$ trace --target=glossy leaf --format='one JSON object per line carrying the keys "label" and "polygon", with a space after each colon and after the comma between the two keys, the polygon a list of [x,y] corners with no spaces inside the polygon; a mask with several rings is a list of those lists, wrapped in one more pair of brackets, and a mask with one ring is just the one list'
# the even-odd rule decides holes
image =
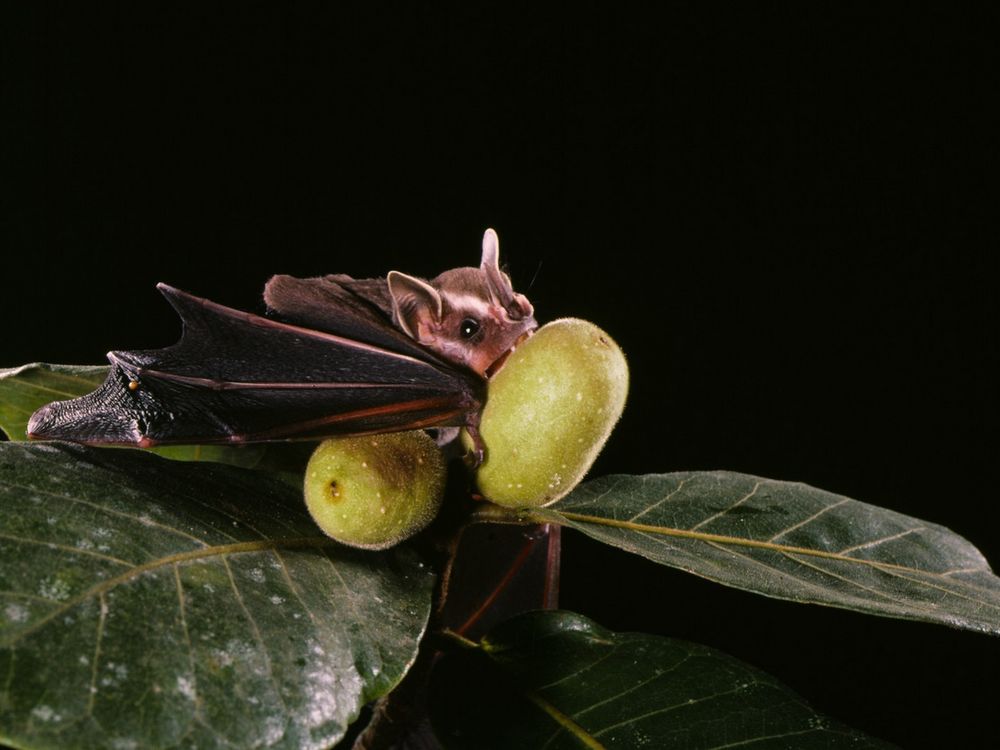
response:
{"label": "glossy leaf", "polygon": [[[108,366],[84,366],[35,363],[11,369],[0,369],[0,429],[12,441],[25,440],[28,420],[35,410],[52,401],[71,399],[91,392],[103,382],[108,372]],[[262,445],[172,445],[154,447],[151,451],[170,459],[189,461],[213,461],[251,468],[256,467],[287,471],[290,463],[304,465],[307,455],[298,460],[287,461],[289,450],[280,450]]]}
{"label": "glossy leaf", "polygon": [[437,734],[448,748],[484,750],[513,748],[557,750],[561,748],[646,748],[690,750],[729,747],[778,748],[885,748],[889,745],[867,737],[820,714],[775,679],[731,657],[703,646],[653,635],[610,632],[576,613],[547,611],[523,614],[498,627],[475,648],[449,657],[442,664],[434,684],[432,716]]}
{"label": "glossy leaf", "polygon": [[586,483],[555,505],[532,513],[532,519],[561,523],[614,546],[730,586],[783,599],[834,606],[879,615],[926,621],[1000,635],[1000,581],[979,551],[966,540],[941,526],[805,485],[722,471],[638,476],[609,476]]}
{"label": "glossy leaf", "polygon": [[347,550],[320,534],[304,510],[301,493],[258,472],[218,464],[170,462],[142,451],[94,449],[70,445],[0,443],[0,675],[0,741],[21,748],[225,747],[324,748],[338,739],[363,704],[393,688],[412,662],[429,615],[433,579],[426,567],[405,549],[380,554]]}

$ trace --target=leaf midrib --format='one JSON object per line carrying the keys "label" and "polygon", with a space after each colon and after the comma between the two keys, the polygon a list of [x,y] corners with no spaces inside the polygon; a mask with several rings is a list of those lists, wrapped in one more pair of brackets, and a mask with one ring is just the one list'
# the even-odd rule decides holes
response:
{"label": "leaf midrib", "polygon": [[[833,552],[811,548],[779,544],[772,542],[719,534],[708,533],[650,524],[643,524],[625,520],[613,519],[556,509],[555,513],[571,521],[611,527],[652,534],[732,546],[740,546],[766,550],[789,555],[800,555],[858,564],[880,569],[935,576],[941,576],[941,573],[924,570],[894,563],[847,556],[839,552]],[[963,585],[972,585],[963,581]]]}

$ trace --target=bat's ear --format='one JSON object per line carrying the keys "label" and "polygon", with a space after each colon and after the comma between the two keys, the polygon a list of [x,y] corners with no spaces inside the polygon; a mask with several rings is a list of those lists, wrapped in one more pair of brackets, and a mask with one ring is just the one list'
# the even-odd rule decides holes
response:
{"label": "bat's ear", "polygon": [[484,233],[482,247],[482,255],[480,269],[489,275],[494,274],[499,275],[500,271],[499,266],[499,240],[496,231],[489,227]]}
{"label": "bat's ear", "polygon": [[481,264],[480,268],[486,278],[490,293],[494,301],[501,305],[512,320],[523,320],[531,317],[533,313],[533,307],[523,295],[514,293],[510,278],[499,269],[499,241],[497,233],[491,227],[484,232]]}
{"label": "bat's ear", "polygon": [[442,320],[443,312],[442,300],[437,290],[424,281],[397,271],[391,271],[387,276],[388,289],[392,300],[394,317],[404,332],[417,341],[427,340],[432,337],[431,328]]}

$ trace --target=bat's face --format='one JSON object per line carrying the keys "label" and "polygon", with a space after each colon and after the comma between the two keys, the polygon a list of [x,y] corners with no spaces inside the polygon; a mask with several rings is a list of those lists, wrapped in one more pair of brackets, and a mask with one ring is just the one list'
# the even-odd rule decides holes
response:
{"label": "bat's face", "polygon": [[537,327],[530,302],[522,295],[514,293],[506,276],[501,277],[506,286],[495,292],[491,281],[481,269],[461,268],[445,272],[429,283],[393,271],[389,276],[389,287],[394,299],[397,321],[406,332],[423,345],[450,361],[466,367],[485,377],[495,370],[513,347]]}
{"label": "bat's face", "polygon": [[499,269],[498,240],[495,232],[490,228],[484,235],[482,261],[479,268],[459,268],[447,271],[428,282],[394,271],[386,278],[393,302],[394,318],[403,330],[423,345],[450,361],[460,364],[486,377],[496,371],[517,343],[537,328],[532,306],[525,296],[514,292],[509,277]]}
{"label": "bat's face", "polygon": [[487,295],[486,298],[469,295],[447,295],[442,295],[443,308],[440,321],[431,327],[426,345],[449,360],[458,362],[484,376],[489,376],[502,365],[503,361],[516,345],[538,327],[533,315],[533,307],[523,295],[516,294],[511,297],[511,304],[505,305]]}

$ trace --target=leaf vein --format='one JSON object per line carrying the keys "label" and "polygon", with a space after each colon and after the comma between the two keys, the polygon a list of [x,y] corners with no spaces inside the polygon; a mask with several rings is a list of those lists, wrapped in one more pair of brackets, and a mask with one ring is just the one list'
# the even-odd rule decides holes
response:
{"label": "leaf vein", "polygon": [[41,540],[0,533],[0,538],[19,543],[30,544],[46,547],[50,549],[55,549],[67,552],[106,560],[117,564],[131,567],[136,563],[92,550],[80,548],[48,541]]}
{"label": "leaf vein", "polygon": [[98,690],[97,685],[97,676],[101,657],[104,629],[109,607],[104,592],[100,592],[99,597],[99,611],[94,650],[92,657],[91,674],[87,707],[84,715],[92,716]]}
{"label": "leaf vein", "polygon": [[592,750],[605,750],[605,746],[597,740],[595,735],[588,732],[568,715],[561,711],[554,705],[533,691],[527,690],[522,694],[556,722],[558,729],[548,740],[545,744],[546,747],[559,736],[560,732],[564,731],[583,746]]}
{"label": "leaf vein", "polygon": [[565,511],[557,510],[550,515],[538,516],[545,522],[560,522],[560,516],[564,519],[582,524],[591,524],[635,531],[651,535],[685,539],[724,546],[740,546],[824,558],[886,570],[935,574],[899,564],[842,555],[838,552],[772,543],[767,541],[669,527],[640,524]]}
{"label": "leaf vein", "polygon": [[186,649],[188,656],[188,660],[192,683],[191,687],[193,695],[194,707],[193,717],[189,721],[184,733],[184,737],[190,734],[193,721],[201,716],[202,700],[197,684],[197,674],[193,644],[191,640],[187,620],[185,594],[181,577],[179,564],[175,562],[172,566],[178,598],[179,619]]}
{"label": "leaf vein", "polygon": [[807,518],[779,532],[770,538],[768,541],[773,542],[779,538],[788,534],[816,520],[827,512],[847,503],[849,499],[845,497],[833,504],[826,506]]}
{"label": "leaf vein", "polygon": [[678,484],[676,488],[671,491],[657,502],[636,514],[631,517],[629,521],[634,522],[638,519],[654,510],[670,500],[678,493],[682,491],[683,488],[690,478],[685,476]]}
{"label": "leaf vein", "polygon": [[[905,569],[899,570],[885,570],[887,574],[921,585],[938,590],[947,595],[951,595],[974,603],[978,605],[984,605],[1000,611],[1000,604],[995,603],[984,598],[977,598],[967,595],[960,591],[938,585],[932,582],[904,575],[905,572],[914,572],[919,573],[922,571],[909,571]],[[963,585],[973,589],[983,590],[967,582],[961,581]]]}
{"label": "leaf vein", "polygon": [[[49,386],[43,385],[37,382],[32,382],[15,378],[2,378],[5,387],[10,387],[19,388],[23,390],[32,390],[40,392],[52,394],[70,399],[75,398],[81,395],[81,391],[65,391]],[[94,387],[87,383],[88,391]]]}
{"label": "leaf vein", "polygon": [[268,679],[272,684],[275,696],[282,707],[282,712],[285,717],[291,715],[274,671],[271,655],[255,618],[247,607],[226,557],[222,557],[222,562],[228,575],[232,589],[239,605],[250,626],[259,649],[266,663]]}
{"label": "leaf vein", "polygon": [[2,407],[5,412],[20,415],[25,415],[29,416],[34,412],[30,409],[24,408],[12,402],[7,401]]}
{"label": "leaf vein", "polygon": [[876,546],[905,537],[911,534],[927,530],[925,526],[920,526],[904,530],[904,531],[852,546],[839,550],[838,554],[846,556],[850,553]]}
{"label": "leaf vein", "polygon": [[537,687],[536,691],[543,691],[551,689],[571,679],[575,679],[589,670],[595,668],[615,654],[618,648],[613,648],[608,651],[601,657],[589,663],[583,668],[568,674],[554,681]]}
{"label": "leaf vein", "polygon": [[0,596],[7,597],[11,597],[30,600],[51,605],[59,603],[58,600],[26,592],[3,590],[0,592]]}
{"label": "leaf vein", "polygon": [[[364,621],[362,614],[358,608],[352,589],[348,586],[339,568],[331,557],[327,547],[322,550],[324,558],[325,558],[333,570],[335,575],[346,593],[346,598],[349,606],[358,621]],[[378,657],[380,666],[386,663],[386,658],[383,652],[381,642],[377,638],[368,642],[373,646]]]}
{"label": "leaf vein", "polygon": [[235,554],[268,550],[276,547],[287,548],[320,548],[337,544],[333,540],[325,537],[297,537],[293,538],[260,540],[209,547],[168,555],[137,566],[114,577],[100,581],[78,595],[66,600],[62,604],[10,638],[0,641],[0,648],[10,646],[39,629],[53,619],[72,608],[93,597],[98,596],[147,572],[175,563]]}
{"label": "leaf vein", "polygon": [[726,744],[713,746],[710,750],[723,750],[727,748],[746,746],[760,742],[789,737],[800,736],[817,732],[820,728],[807,728],[802,730],[782,733],[771,735],[764,735],[757,737]]}
{"label": "leaf vein", "polygon": [[586,713],[606,704],[619,699],[631,693],[652,683],[661,678],[669,676],[671,672],[679,668],[692,658],[692,654],[688,653],[682,659],[671,665],[669,669],[659,671],[629,688],[619,692],[600,701],[575,712],[577,718]]}
{"label": "leaf vein", "polygon": [[726,515],[736,508],[751,499],[757,492],[763,483],[760,479],[755,483],[751,491],[727,507],[704,519],[700,522],[691,527],[690,531],[695,532],[700,528]]}
{"label": "leaf vein", "polygon": [[830,571],[806,560],[799,559],[792,555],[787,553],[782,553],[789,559],[797,563],[811,568],[820,573],[841,581],[847,584],[861,589],[877,596],[904,606],[911,606],[912,603],[906,600],[897,598],[883,592],[875,588],[867,586],[857,581]]}
{"label": "leaf vein", "polygon": [[111,508],[104,505],[81,498],[27,485],[22,485],[6,481],[5,486],[49,496],[73,504],[81,505],[114,516],[132,521],[143,526],[155,527],[189,539],[203,546],[207,546],[207,542],[195,536],[183,531],[158,522],[150,518],[142,518],[133,514]]}
{"label": "leaf vein", "polygon": [[680,703],[662,707],[644,714],[634,716],[623,721],[612,724],[595,731],[593,736],[597,737],[615,729],[634,724],[643,720],[679,709],[722,698],[741,692],[745,688],[737,687],[730,690],[693,699],[688,699]]}

